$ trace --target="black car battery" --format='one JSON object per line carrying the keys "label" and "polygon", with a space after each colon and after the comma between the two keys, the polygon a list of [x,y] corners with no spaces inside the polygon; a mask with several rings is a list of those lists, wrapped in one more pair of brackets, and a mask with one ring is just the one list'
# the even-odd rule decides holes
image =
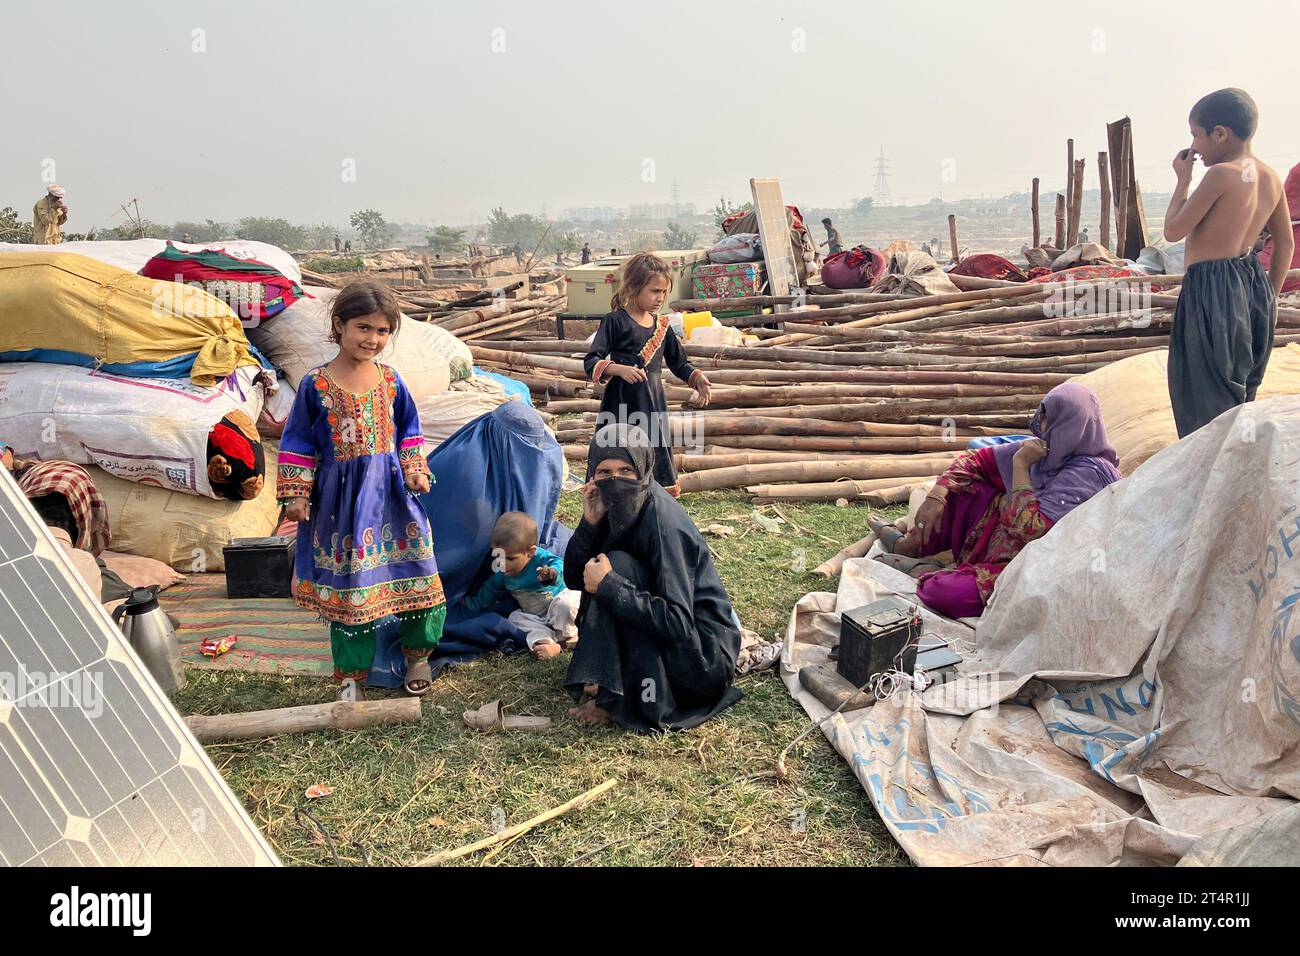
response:
{"label": "black car battery", "polygon": [[895,595],[842,613],[837,670],[854,687],[861,687],[876,675],[895,669],[910,674],[915,666],[918,645],[922,632],[922,619],[919,606]]}

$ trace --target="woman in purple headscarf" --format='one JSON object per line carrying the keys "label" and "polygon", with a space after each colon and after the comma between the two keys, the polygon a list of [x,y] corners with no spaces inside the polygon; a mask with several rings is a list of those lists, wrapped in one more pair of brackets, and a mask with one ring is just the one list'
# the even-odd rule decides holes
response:
{"label": "woman in purple headscarf", "polygon": [[914,527],[904,535],[891,525],[872,523],[884,547],[898,555],[921,559],[951,550],[956,566],[938,571],[938,562],[918,562],[911,572],[919,578],[917,596],[929,607],[951,618],[981,615],[1001,571],[1031,541],[1042,536],[1065,515],[1119,478],[1117,453],[1107,440],[1098,398],[1088,386],[1070,381],[1050,390],[1029,424],[1034,439],[979,449],[956,460],[938,480],[917,513]]}

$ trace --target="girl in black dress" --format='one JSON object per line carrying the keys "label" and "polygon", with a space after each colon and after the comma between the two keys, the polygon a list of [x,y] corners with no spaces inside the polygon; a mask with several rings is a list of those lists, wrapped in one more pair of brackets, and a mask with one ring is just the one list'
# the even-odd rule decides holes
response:
{"label": "girl in black dress", "polygon": [[593,382],[605,384],[597,426],[624,424],[640,428],[649,435],[654,452],[654,479],[676,498],[679,490],[671,452],[671,437],[661,370],[665,361],[673,374],[696,390],[699,405],[708,405],[711,388],[707,377],[690,363],[666,316],[658,315],[673,285],[669,265],[652,253],[637,253],[624,262],[618,289],[611,300],[612,312],[603,318],[585,360],[585,371]]}

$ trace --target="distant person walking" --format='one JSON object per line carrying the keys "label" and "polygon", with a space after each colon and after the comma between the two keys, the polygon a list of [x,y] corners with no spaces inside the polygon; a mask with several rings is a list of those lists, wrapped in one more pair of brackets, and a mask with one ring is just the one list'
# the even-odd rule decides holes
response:
{"label": "distant person walking", "polygon": [[342,246],[340,238],[337,234],[333,238],[334,250],[336,254],[340,252]]}
{"label": "distant person walking", "polygon": [[344,244],[344,252],[347,254],[351,254],[352,248],[351,240],[349,238]]}
{"label": "distant person walking", "polygon": [[590,262],[592,252],[589,243],[584,243],[581,252],[581,262],[584,266]]}
{"label": "distant person walking", "polygon": [[832,220],[828,217],[822,219],[822,223],[826,230],[828,239],[819,244],[819,246],[828,246],[828,253],[833,254],[841,252],[843,248],[841,235],[837,227],[833,226]]}
{"label": "distant person walking", "polygon": [[61,244],[61,227],[67,220],[69,211],[65,201],[66,190],[58,184],[51,184],[48,188],[47,195],[36,203],[33,210],[33,243],[40,245]]}

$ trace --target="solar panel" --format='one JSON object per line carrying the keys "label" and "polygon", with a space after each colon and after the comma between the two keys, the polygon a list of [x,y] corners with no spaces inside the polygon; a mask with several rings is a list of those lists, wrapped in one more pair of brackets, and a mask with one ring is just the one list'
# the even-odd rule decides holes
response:
{"label": "solar panel", "polygon": [[[750,180],[755,212],[767,269],[769,293],[774,296],[789,295],[797,280],[796,264],[791,246],[790,229],[779,180],[774,178],[758,178]],[[783,305],[775,308],[776,313],[789,310]]]}
{"label": "solar panel", "polygon": [[277,858],[170,703],[44,527],[6,469],[0,468],[0,863],[7,865],[279,865]]}

